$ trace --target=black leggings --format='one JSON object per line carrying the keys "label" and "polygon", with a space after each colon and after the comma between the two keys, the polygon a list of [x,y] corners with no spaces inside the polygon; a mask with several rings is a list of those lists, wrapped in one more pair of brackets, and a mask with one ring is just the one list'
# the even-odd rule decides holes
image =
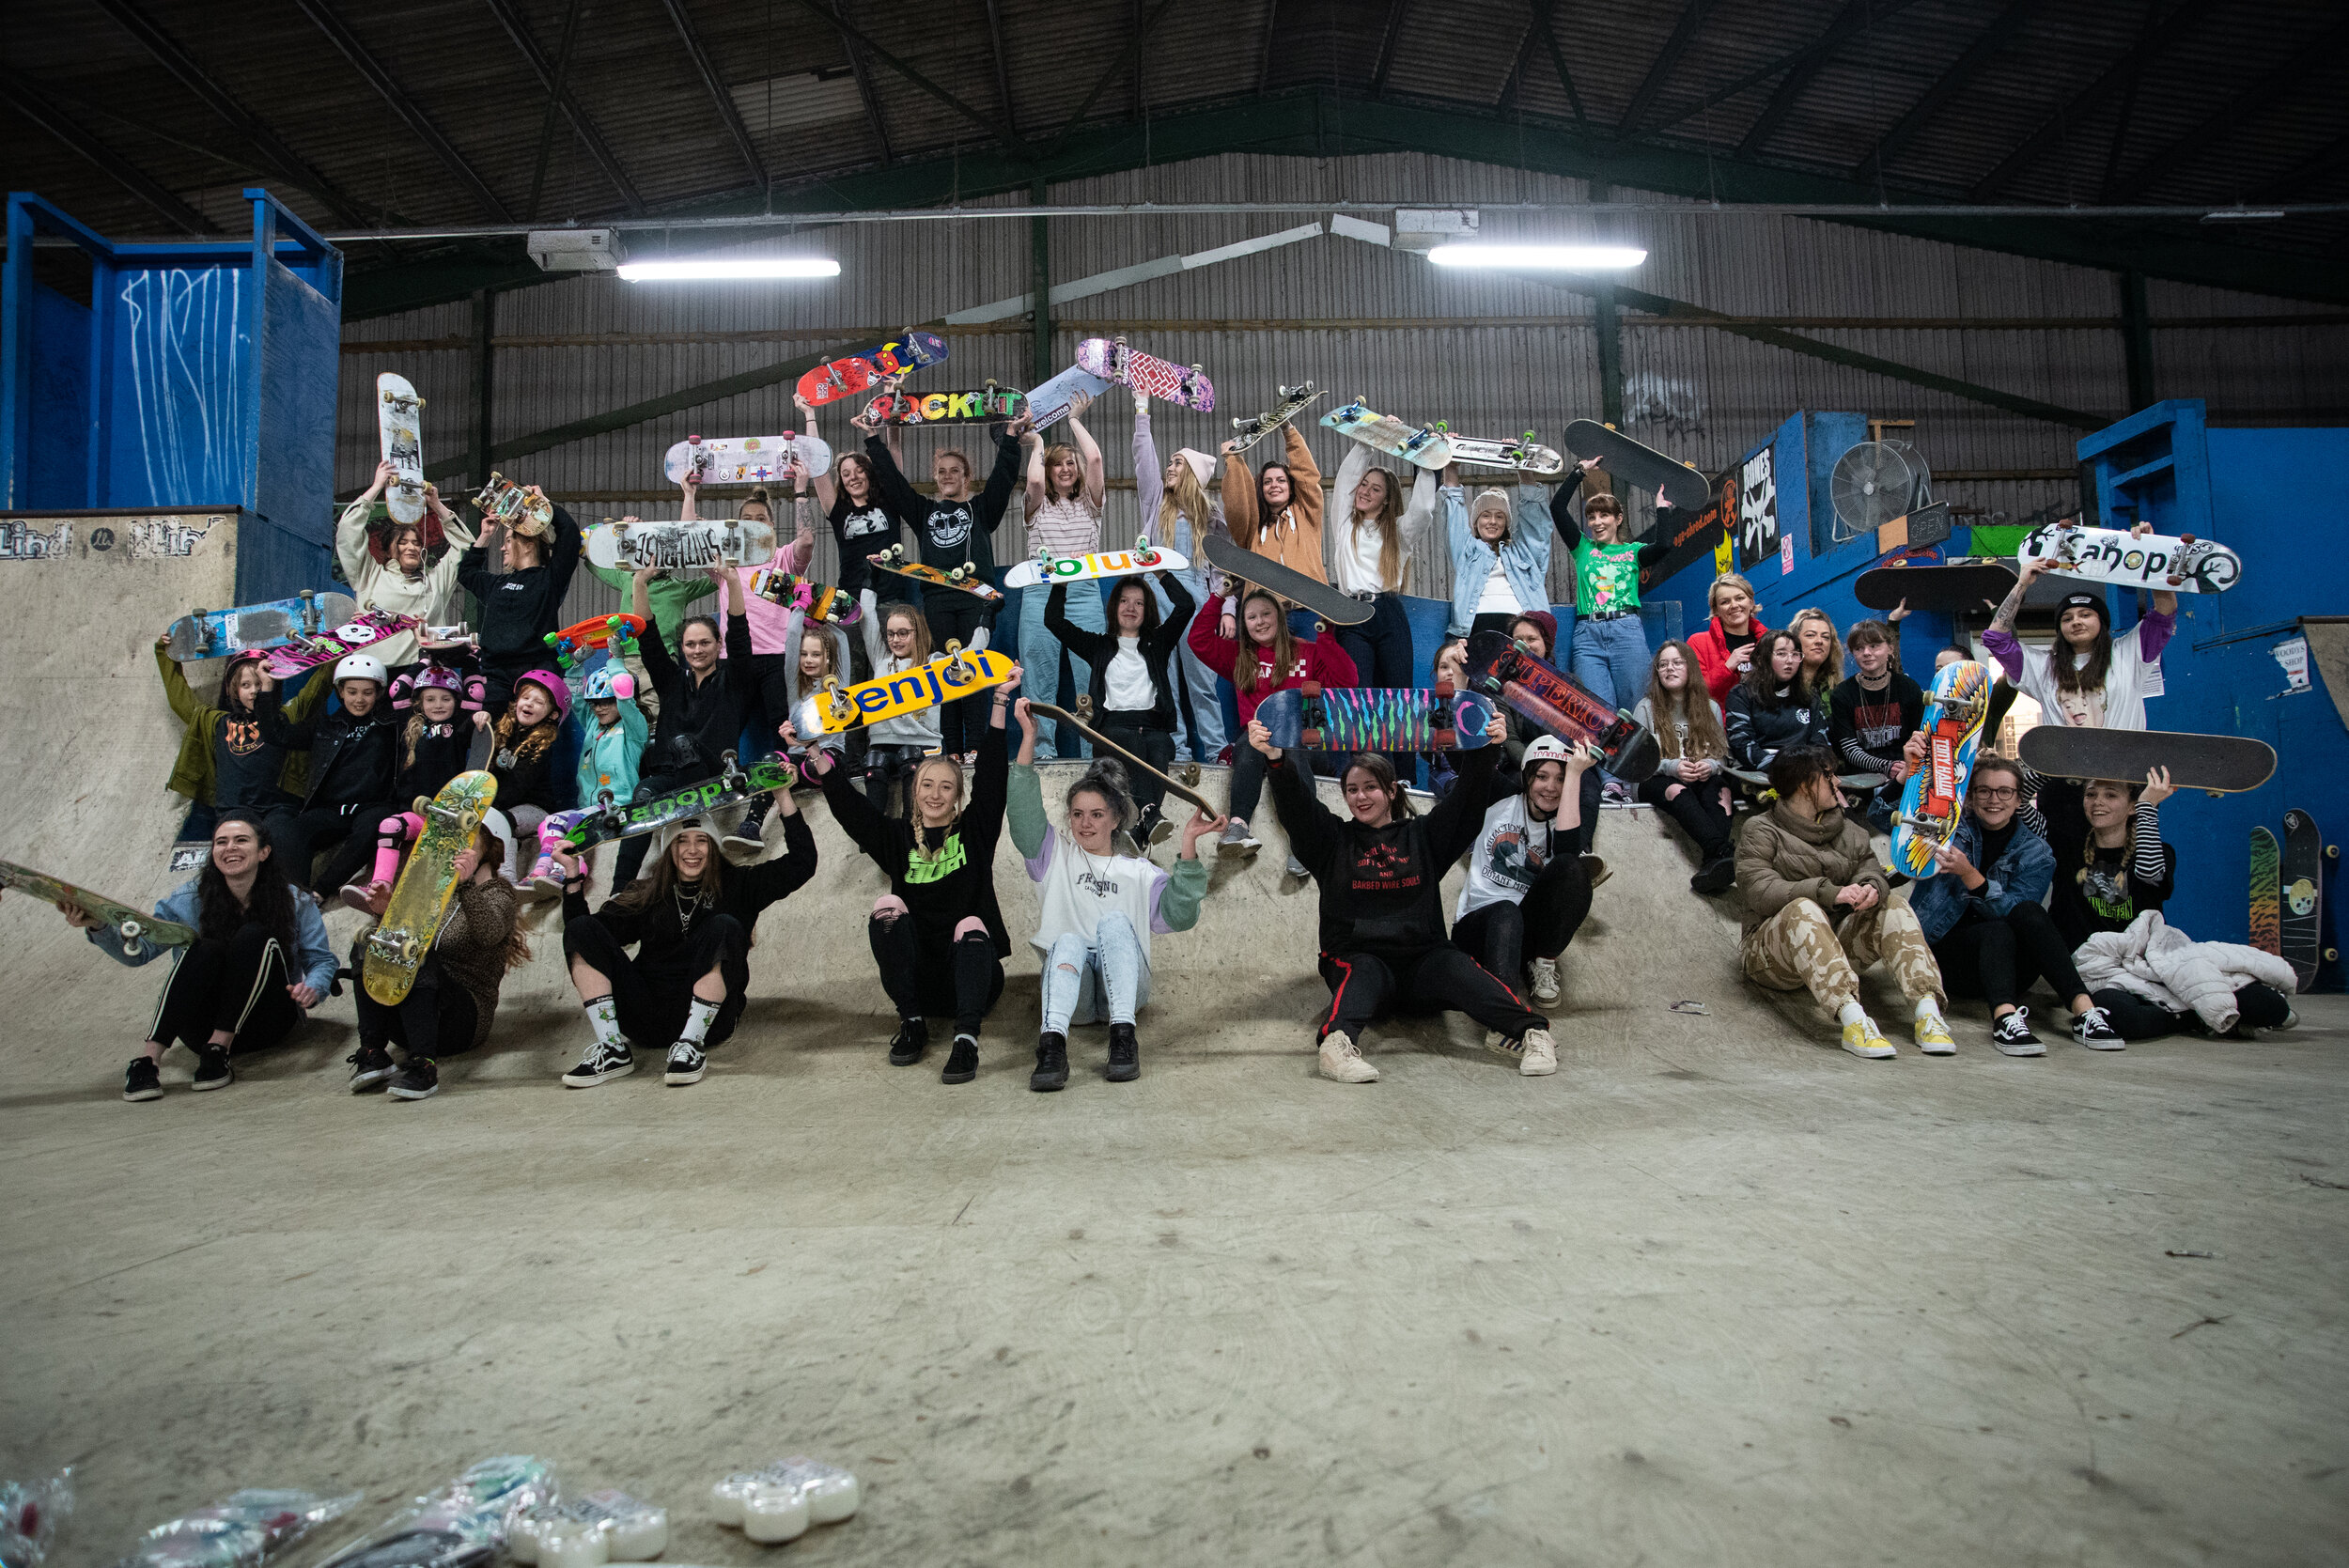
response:
{"label": "black leggings", "polygon": [[2045,979],[2065,1007],[2086,991],[2066,944],[2043,906],[2026,901],[1999,918],[1968,912],[1942,938],[1930,943],[1950,995],[1983,998],[1996,1009],[2016,1004],[2036,979]]}
{"label": "black leggings", "polygon": [[148,1037],[167,1048],[176,1041],[200,1053],[218,1031],[231,1032],[230,1050],[243,1053],[281,1042],[306,1015],[287,989],[291,981],[285,954],[277,940],[257,923],[246,922],[227,939],[202,938],[181,951],[164,986]]}
{"label": "black leggings", "polygon": [[868,939],[885,990],[903,1020],[952,1014],[957,1033],[978,1036],[985,1017],[1000,998],[1004,985],[1004,971],[991,937],[982,928],[941,945],[922,940],[914,917],[909,913],[889,918],[877,914],[868,919]]}
{"label": "black leggings", "polygon": [[621,1032],[633,1042],[650,1045],[679,1038],[690,1016],[694,985],[715,966],[719,968],[726,993],[705,1038],[705,1048],[714,1048],[728,1039],[745,1005],[747,933],[735,917],[722,912],[700,915],[679,946],[660,955],[630,957],[608,926],[593,914],[566,922],[563,938],[566,964],[579,958],[607,978]]}
{"label": "black leggings", "polygon": [[1359,1044],[1367,1026],[1389,1014],[1429,1014],[1454,1009],[1513,1040],[1531,1029],[1548,1029],[1548,1018],[1529,1009],[1513,988],[1449,942],[1409,958],[1374,956],[1366,954],[1321,955],[1318,970],[1334,995],[1317,1033],[1346,1032]]}
{"label": "black leggings", "polygon": [[350,805],[317,805],[299,811],[281,811],[269,817],[266,824],[274,854],[299,886],[310,883],[314,858],[321,848],[334,848],[313,884],[322,896],[330,897],[372,860],[377,845],[377,831],[383,817],[407,810],[407,802]]}
{"label": "black leggings", "polygon": [[1721,784],[1716,780],[1683,787],[1672,799],[1665,799],[1668,787],[1683,782],[1662,770],[1636,786],[1639,800],[1668,814],[1696,843],[1703,862],[1713,862],[1733,855],[1730,813],[1720,802]]}
{"label": "black leggings", "polygon": [[[394,1007],[378,1002],[360,986],[354,994],[361,1043],[379,1047],[397,1044],[413,1058],[436,1059],[472,1049],[478,1022],[477,1009],[469,991],[447,978],[437,955],[428,955],[407,996]],[[352,947],[352,968],[364,964],[365,937]]]}
{"label": "black leggings", "polygon": [[1525,955],[1554,960],[1570,943],[1591,908],[1592,888],[1577,854],[1558,854],[1538,875],[1520,901],[1501,901],[1476,908],[1455,922],[1452,939],[1455,946],[1480,963],[1486,971],[1509,984],[1522,972]]}
{"label": "black leggings", "polygon": [[[2129,1042],[2154,1039],[2179,1032],[2206,1032],[2195,1013],[2175,1013],[2121,988],[2107,988],[2091,993],[2092,1001],[2108,1012],[2112,1028]],[[2252,982],[2234,992],[2239,1014],[2238,1028],[2273,1028],[2280,1025],[2292,1011],[2287,996],[2263,983]]]}
{"label": "black leggings", "polygon": [[[1104,713],[1096,726],[1104,737],[1131,752],[1162,772],[1170,770],[1176,755],[1174,736],[1168,731],[1119,722],[1122,716]],[[1159,779],[1137,769],[1128,768],[1132,798],[1145,820],[1161,810],[1166,787]]]}
{"label": "black leggings", "polygon": [[[949,640],[959,641],[966,650],[972,647],[977,629],[991,622],[993,607],[957,589],[931,588],[925,590],[925,609],[935,656],[942,655]],[[975,751],[990,718],[988,708],[992,697],[985,691],[942,704],[939,709],[942,754],[958,759],[965,751]]]}

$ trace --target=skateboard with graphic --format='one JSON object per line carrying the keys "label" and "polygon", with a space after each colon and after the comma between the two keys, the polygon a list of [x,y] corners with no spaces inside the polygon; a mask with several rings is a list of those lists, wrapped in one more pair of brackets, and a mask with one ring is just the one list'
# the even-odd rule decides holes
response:
{"label": "skateboard with graphic", "polygon": [[2296,990],[2306,992],[2313,986],[2320,963],[2331,961],[2335,955],[2323,949],[2321,925],[2322,884],[2326,851],[2320,832],[2310,815],[2295,808],[2286,811],[2281,859],[2279,928],[2280,955],[2295,970]]}
{"label": "skateboard with graphic", "polygon": [[1938,869],[1934,851],[1950,841],[1961,823],[1973,765],[1985,725],[1992,680],[1986,665],[1965,660],[1945,667],[1936,677],[1919,726],[1927,747],[1923,763],[1906,782],[1893,821],[1890,845],[1891,869],[1920,880],[1933,876]]}
{"label": "skateboard with graphic", "polygon": [[1432,470],[1440,470],[1453,459],[1453,443],[1439,425],[1413,427],[1402,420],[1372,411],[1360,397],[1322,416],[1319,423],[1372,448]]}
{"label": "skateboard with graphic", "polygon": [[[781,754],[754,763],[748,769],[738,768],[736,753],[723,753],[721,774],[668,792],[627,802],[617,802],[605,796],[597,805],[556,814],[543,824],[539,841],[544,848],[558,839],[568,851],[582,854],[602,843],[646,834],[688,818],[741,804],[753,796],[790,787],[798,782],[798,768]],[[561,894],[561,881],[533,880],[533,891]]]}
{"label": "skateboard with graphic", "polygon": [[300,596],[241,608],[217,611],[198,610],[173,622],[167,629],[169,657],[179,662],[265,651],[288,642],[296,634],[317,636],[327,627],[347,622],[358,613],[358,605],[350,596],[332,592],[303,591]]}
{"label": "skateboard with graphic", "polygon": [[2264,826],[2254,826],[2249,832],[2248,934],[2250,947],[2281,957],[2280,915],[2280,860],[2279,844],[2272,832]]}
{"label": "skateboard with graphic", "polygon": [[1558,451],[1536,443],[1532,429],[1516,441],[1498,441],[1452,435],[1440,421],[1434,428],[1449,442],[1452,460],[1455,463],[1509,469],[1542,476],[1559,475],[1564,469],[1564,458]]}
{"label": "skateboard with graphic", "polygon": [[831,445],[813,434],[786,431],[778,435],[711,439],[692,434],[667,449],[663,461],[664,475],[672,484],[691,480],[701,487],[768,483],[784,479],[790,458],[796,456],[811,476],[829,473],[834,457]]}
{"label": "skateboard with graphic", "polygon": [[1325,395],[1315,383],[1307,382],[1299,386],[1276,386],[1277,399],[1273,407],[1254,415],[1234,418],[1235,452],[1245,451],[1290,422],[1306,408]]}
{"label": "skateboard with graphic", "polygon": [[1090,694],[1077,696],[1075,711],[1039,701],[1031,701],[1030,707],[1034,713],[1069,723],[1094,744],[1097,753],[1107,753],[1122,759],[1129,772],[1154,777],[1171,793],[1215,817],[1224,814],[1195,788],[1183,784],[1096,730],[1089,722],[1094,712]]}
{"label": "skateboard with graphic", "polygon": [[1909,610],[1947,613],[1981,613],[2000,604],[2017,582],[2017,573],[2003,561],[1983,560],[1972,562],[1881,567],[1861,573],[1854,586],[1855,597],[1863,607],[1888,613],[1906,601]]}
{"label": "skateboard with graphic", "polygon": [[14,862],[0,861],[0,888],[15,890],[48,903],[71,903],[110,929],[126,957],[135,958],[150,947],[161,949],[189,945],[196,939],[196,932],[189,926],[144,913],[121,902]]}
{"label": "skateboard with graphic", "polygon": [[1693,513],[1703,509],[1711,500],[1711,486],[1702,473],[1599,422],[1584,419],[1570,423],[1564,432],[1565,446],[1579,458],[1597,458],[1608,473],[1634,486],[1662,494],[1673,506]]}
{"label": "skateboard with graphic", "polygon": [[414,524],[424,520],[426,505],[419,413],[425,403],[405,377],[386,371],[377,378],[379,429],[381,458],[393,465],[394,474],[383,494],[387,512],[396,524]]}
{"label": "skateboard with graphic", "polygon": [[484,525],[500,524],[525,534],[546,535],[552,528],[552,505],[537,487],[522,487],[494,470],[485,485],[473,498],[473,504],[482,512]]}
{"label": "skateboard with graphic", "polygon": [[863,416],[868,422],[901,426],[972,424],[1016,419],[1029,411],[1029,396],[1022,391],[1001,387],[990,380],[981,389],[921,394],[883,394],[867,405]]}
{"label": "skateboard with graphic", "polygon": [[823,405],[865,391],[885,378],[904,375],[947,360],[951,352],[943,339],[933,334],[910,330],[897,338],[816,367],[803,374],[797,384],[798,395],[813,405]]}
{"label": "skateboard with graphic", "polygon": [[1123,335],[1111,339],[1090,338],[1079,342],[1076,356],[1077,366],[1142,396],[1172,401],[1197,411],[1211,411],[1214,407],[1214,387],[1199,365],[1177,366],[1156,356],[1130,349]]}
{"label": "skateboard with graphic", "polygon": [[350,654],[366,652],[388,637],[422,627],[421,617],[369,609],[317,637],[297,632],[264,655],[263,669],[273,679],[286,680],[309,669],[332,663]]}
{"label": "skateboard with graphic", "polygon": [[822,691],[804,697],[792,712],[792,727],[803,739],[813,739],[928,709],[1003,683],[1019,669],[1015,660],[989,649],[965,650],[954,640],[945,652],[918,668],[844,686],[830,681]]}
{"label": "skateboard with graphic", "polygon": [[750,594],[801,613],[810,621],[844,626],[859,623],[863,611],[856,596],[839,587],[822,583],[772,567],[763,567],[754,573],[747,589]]}
{"label": "skateboard with graphic", "polygon": [[632,572],[648,567],[671,571],[704,569],[715,566],[737,567],[771,558],[776,545],[772,525],[755,520],[633,522],[614,520],[584,530],[587,559],[596,566]]}
{"label": "skateboard with graphic", "polygon": [[2017,758],[2027,767],[2048,777],[2141,783],[2153,767],[2168,768],[2173,788],[2199,788],[2215,795],[2259,789],[2274,774],[2278,753],[2263,741],[2238,737],[2184,732],[2114,730],[2043,722],[2023,734]]}
{"label": "skateboard with graphic", "polygon": [[1610,707],[1572,676],[1532,654],[1501,632],[1489,630],[1470,635],[1467,648],[1467,677],[1471,688],[1492,696],[1564,741],[1595,745],[1605,758],[1604,768],[1624,783],[1638,784],[1651,777],[1662,764],[1657,738],[1624,710]]}
{"label": "skateboard with graphic", "polygon": [[1207,561],[1220,570],[1315,613],[1323,622],[1342,626],[1361,624],[1371,618],[1375,606],[1243,547],[1221,535],[1206,537],[1203,551]]}
{"label": "skateboard with graphic", "polygon": [[1310,681],[1271,693],[1258,707],[1254,718],[1268,727],[1274,746],[1340,751],[1461,751],[1480,749],[1491,743],[1485,731],[1497,711],[1488,699],[1475,692],[1455,691],[1448,682],[1425,689],[1341,688]]}
{"label": "skateboard with graphic", "polygon": [[426,823],[403,863],[381,921],[366,940],[361,978],[368,995],[381,1005],[395,1006],[406,998],[439,930],[457,885],[456,858],[474,842],[474,831],[496,795],[496,779],[485,769],[459,773],[428,800],[418,796],[413,808]]}
{"label": "skateboard with graphic", "polygon": [[955,589],[991,602],[1003,600],[1002,591],[987,582],[972,563],[966,562],[962,567],[943,570],[908,558],[908,549],[901,543],[866,557],[872,567],[932,585]]}
{"label": "skateboard with graphic", "polygon": [[1003,582],[1005,588],[1021,588],[1161,571],[1182,572],[1190,568],[1188,558],[1170,548],[1153,545],[1145,538],[1132,550],[1099,552],[1072,556],[1054,556],[1040,548],[1035,558],[1015,564],[1006,570]]}
{"label": "skateboard with graphic", "polygon": [[588,618],[545,636],[544,643],[554,651],[559,669],[568,672],[594,651],[605,647],[616,639],[625,644],[642,638],[646,623],[644,618],[630,613],[617,613]]}
{"label": "skateboard with graphic", "polygon": [[2123,530],[2057,523],[2036,527],[2024,536],[2016,553],[2020,561],[2045,560],[2048,570],[2067,576],[2142,589],[2178,593],[2219,593],[2233,586],[2240,579],[2242,564],[2236,553],[2225,546],[2189,535],[2173,537],[2157,535],[2135,536]]}
{"label": "skateboard with graphic", "polygon": [[1060,372],[1028,393],[1027,412],[1031,415],[1033,428],[1041,430],[1066,417],[1072,399],[1081,392],[1097,399],[1114,384],[1077,365],[1073,365]]}

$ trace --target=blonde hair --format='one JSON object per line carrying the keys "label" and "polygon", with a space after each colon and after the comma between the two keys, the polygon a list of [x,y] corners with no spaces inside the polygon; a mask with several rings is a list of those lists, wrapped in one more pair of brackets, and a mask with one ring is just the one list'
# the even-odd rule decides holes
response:
{"label": "blonde hair", "polygon": [[1819,691],[1824,692],[1843,678],[1845,646],[1836,629],[1833,621],[1824,610],[1814,606],[1798,610],[1786,628],[1797,635],[1798,642],[1806,622],[1815,621],[1825,627],[1828,639],[1828,661],[1822,665],[1817,683]]}
{"label": "blonde hair", "polygon": [[813,626],[802,626],[800,635],[800,652],[803,652],[808,642],[812,639],[817,643],[823,656],[823,675],[836,678],[843,673],[839,670],[836,647],[831,637]]}
{"label": "blonde hair", "polygon": [[1707,604],[1709,613],[1718,614],[1718,595],[1723,587],[1735,587],[1743,590],[1750,600],[1758,601],[1758,597],[1751,582],[1743,576],[1734,572],[1718,575],[1708,590]]}
{"label": "blonde hair", "polygon": [[[1046,447],[1042,454],[1041,468],[1047,501],[1076,500],[1082,496],[1084,489],[1084,464],[1077,449],[1066,443],[1055,442]],[[1055,494],[1053,474],[1056,467],[1064,458],[1075,464],[1077,471],[1076,484],[1069,495],[1065,497]]]}
{"label": "blonde hair", "polygon": [[[916,768],[912,776],[912,785],[917,788],[923,776],[932,768],[942,768],[951,771],[956,784],[956,814],[957,818],[966,802],[967,784],[960,763],[952,756],[941,754],[925,758]],[[912,808],[909,799],[909,815],[918,818],[918,809]]]}
{"label": "blonde hair", "polygon": [[1348,497],[1349,525],[1358,530],[1366,524],[1377,532],[1379,542],[1378,567],[1382,582],[1395,585],[1399,591],[1404,586],[1401,536],[1398,519],[1401,505],[1400,482],[1392,472],[1373,466],[1365,470],[1363,478],[1375,474],[1382,479],[1382,500],[1377,512],[1367,520],[1352,508],[1352,499]]}
{"label": "blonde hair", "polygon": [[1174,484],[1163,489],[1157,522],[1156,537],[1170,540],[1174,536],[1172,525],[1178,516],[1190,523],[1191,536],[1195,545],[1203,542],[1208,527],[1209,505],[1206,492],[1190,462],[1178,458],[1178,471]]}

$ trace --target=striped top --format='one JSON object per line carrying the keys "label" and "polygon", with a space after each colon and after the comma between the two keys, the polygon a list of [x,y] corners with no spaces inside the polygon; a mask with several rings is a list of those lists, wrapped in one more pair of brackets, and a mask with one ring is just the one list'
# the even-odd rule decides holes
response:
{"label": "striped top", "polygon": [[1054,555],[1066,556],[1093,553],[1099,550],[1101,507],[1085,500],[1081,493],[1074,499],[1048,499],[1030,515],[1027,520],[1027,546],[1032,554],[1038,545],[1050,549]]}

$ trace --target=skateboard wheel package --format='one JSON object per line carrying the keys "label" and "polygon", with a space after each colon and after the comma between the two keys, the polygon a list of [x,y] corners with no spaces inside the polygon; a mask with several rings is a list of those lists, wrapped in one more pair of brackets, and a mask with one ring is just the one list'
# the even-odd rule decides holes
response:
{"label": "skateboard wheel package", "polygon": [[606,1562],[643,1562],[659,1557],[668,1544],[668,1512],[620,1491],[607,1489],[591,1493],[566,1504],[545,1505],[528,1511],[514,1519],[507,1543],[509,1555],[519,1563],[537,1563],[543,1568],[598,1568]]}
{"label": "skateboard wheel package", "polygon": [[802,1456],[791,1456],[754,1472],[739,1472],[723,1478],[711,1488],[714,1510],[720,1523],[743,1529],[749,1538],[765,1544],[792,1540],[811,1523],[836,1523],[851,1517],[861,1505],[861,1484],[853,1472]]}
{"label": "skateboard wheel package", "polygon": [[7,1568],[36,1568],[44,1559],[60,1523],[72,1513],[73,1501],[70,1467],[54,1476],[31,1482],[0,1482],[0,1564]]}
{"label": "skateboard wheel package", "polygon": [[557,1492],[552,1465],[527,1455],[503,1455],[477,1462],[435,1492],[415,1498],[375,1529],[328,1560],[327,1568],[469,1568],[490,1561],[506,1545],[514,1520],[527,1511],[553,1502]]}
{"label": "skateboard wheel package", "polygon": [[328,1498],[302,1490],[244,1489],[211,1506],[194,1510],[148,1530],[134,1549],[119,1560],[116,1568],[251,1568],[276,1559],[319,1525],[339,1517],[359,1503],[361,1493]]}

